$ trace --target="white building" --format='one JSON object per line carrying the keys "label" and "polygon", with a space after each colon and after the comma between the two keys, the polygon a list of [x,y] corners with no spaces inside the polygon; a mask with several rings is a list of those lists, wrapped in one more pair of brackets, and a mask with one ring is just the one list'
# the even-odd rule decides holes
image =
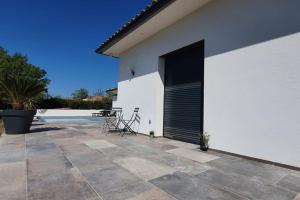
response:
{"label": "white building", "polygon": [[164,136],[180,140],[197,143],[199,139],[199,133],[206,132],[211,135],[210,148],[296,167],[300,167],[300,23],[300,0],[161,0],[154,2],[106,41],[95,51],[99,53],[120,58],[118,90],[118,99],[114,106],[122,107],[126,115],[130,115],[135,107],[140,107],[141,121],[138,132],[145,134],[154,131],[156,136]]}

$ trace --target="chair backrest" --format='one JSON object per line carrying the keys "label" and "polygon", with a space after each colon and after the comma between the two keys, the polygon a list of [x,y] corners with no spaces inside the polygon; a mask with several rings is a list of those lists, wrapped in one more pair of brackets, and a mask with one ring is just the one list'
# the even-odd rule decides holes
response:
{"label": "chair backrest", "polygon": [[137,114],[136,113],[134,120],[135,121],[139,124],[140,124],[141,117]]}
{"label": "chair backrest", "polygon": [[139,109],[140,108],[135,107],[133,113],[130,118],[129,121],[135,120],[138,115]]}
{"label": "chair backrest", "polygon": [[109,116],[113,116],[116,117],[120,116],[122,112],[122,108],[118,107],[113,107],[112,109],[111,107],[111,111],[109,115]]}

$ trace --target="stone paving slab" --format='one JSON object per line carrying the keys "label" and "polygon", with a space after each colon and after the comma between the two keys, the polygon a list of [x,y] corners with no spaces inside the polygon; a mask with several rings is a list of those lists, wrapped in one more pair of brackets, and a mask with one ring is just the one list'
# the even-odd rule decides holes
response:
{"label": "stone paving slab", "polygon": [[212,169],[195,176],[200,180],[204,181],[208,184],[234,192],[234,193],[242,195],[250,199],[273,200],[286,200],[293,199],[296,194],[295,192],[291,192],[282,188],[271,185],[265,184],[257,179],[252,179],[248,177],[239,174],[226,172],[220,170]]}
{"label": "stone paving slab", "polygon": [[0,167],[0,186],[1,184],[0,191],[0,199],[3,200],[26,200],[26,166],[25,162],[13,162],[15,163],[1,164]]}
{"label": "stone paving slab", "polygon": [[110,148],[118,146],[116,145],[111,143],[105,140],[87,140],[89,141],[84,141],[84,145],[85,144],[91,148],[95,149],[99,149],[100,150],[104,148]]}
{"label": "stone paving slab", "polygon": [[0,136],[0,144],[1,146],[5,144],[17,144],[19,143],[24,144],[25,142],[25,136],[23,135],[10,135],[4,134]]}
{"label": "stone paving slab", "polygon": [[220,157],[213,155],[205,153],[200,152],[200,149],[199,151],[188,149],[182,148],[179,148],[171,150],[166,151],[166,152],[180,156],[196,161],[201,163],[205,163],[216,159],[220,158]]}
{"label": "stone paving slab", "polygon": [[71,145],[77,145],[81,143],[81,142],[77,140],[74,138],[68,139],[70,138],[66,138],[64,139],[54,140],[54,143],[58,145],[58,146]]}
{"label": "stone paving slab", "polygon": [[21,161],[25,161],[25,152],[23,151],[18,150],[16,151],[10,151],[0,152],[0,164],[7,163],[17,162]]}
{"label": "stone paving slab", "polygon": [[87,146],[88,145],[82,144],[72,144],[68,145],[59,145],[60,149],[65,153],[63,154],[70,155],[82,155],[94,152],[95,151]]}
{"label": "stone paving slab", "polygon": [[135,143],[144,144],[151,147],[161,151],[165,151],[178,148],[179,147],[166,143],[162,142],[158,142],[157,138],[151,138],[147,136],[142,135],[138,135],[138,137],[132,137],[128,139],[131,140],[135,142]]}
{"label": "stone paving slab", "polygon": [[277,185],[295,192],[300,193],[300,178],[299,176],[291,175],[287,175],[278,182]]}
{"label": "stone paving slab", "polygon": [[95,171],[92,171],[84,173],[83,174],[96,191],[105,199],[110,200],[114,199],[114,200],[130,198],[135,196],[146,191],[153,189],[154,188],[150,184],[143,181],[129,172],[123,168],[118,166],[107,168]]}
{"label": "stone paving slab", "polygon": [[110,148],[105,148],[98,151],[100,151],[107,157],[112,160],[120,159],[133,156],[137,155],[133,152],[127,149],[125,149],[121,147],[117,146],[118,147]]}
{"label": "stone paving slab", "polygon": [[52,156],[54,155],[48,156],[39,156],[29,157],[27,160],[27,170],[28,176],[35,177],[40,177],[45,176],[53,174],[51,173],[65,172],[73,168],[73,166],[66,157],[61,154],[60,155]]}
{"label": "stone paving slab", "polygon": [[113,161],[115,162],[134,174],[142,179],[146,181],[168,174],[171,174],[175,172],[175,170],[169,166],[153,162],[152,161],[141,158],[135,157],[129,157],[131,158],[127,158],[116,160]]}
{"label": "stone paving slab", "polygon": [[159,155],[151,156],[147,159],[153,160],[157,162],[162,163],[166,165],[171,167],[177,171],[183,172],[188,174],[191,175],[196,175],[205,171],[211,168],[211,167],[205,164],[191,160],[187,158],[181,156],[177,156],[172,154],[166,153],[162,153]]}
{"label": "stone paving slab", "polygon": [[299,194],[295,196],[294,200],[300,200],[300,192]]}
{"label": "stone paving slab", "polygon": [[59,173],[53,173],[47,176],[40,177],[32,176],[28,176],[28,199],[33,200],[96,200],[100,200],[99,196],[92,189],[85,181],[82,176],[75,171],[69,170],[71,171]]}
{"label": "stone paving slab", "polygon": [[46,143],[42,144],[32,145],[27,145],[26,149],[27,151],[27,155],[28,157],[33,156],[47,156],[51,155],[56,156],[54,155],[59,155],[61,152],[57,146],[53,143]]}
{"label": "stone paving slab", "polygon": [[170,175],[168,175],[149,181],[161,189],[173,196],[179,200],[204,200],[208,199],[225,200],[236,200],[245,199],[244,197],[222,189],[223,188],[214,187],[208,184],[204,181],[200,179],[196,179],[196,178],[183,173],[177,173]]}
{"label": "stone paving slab", "polygon": [[30,135],[28,136],[26,136],[26,144],[29,146],[35,145],[39,145],[48,143],[52,143],[52,140],[50,139],[51,138],[44,135],[38,135],[34,136]]}
{"label": "stone paving slab", "polygon": [[103,155],[103,153],[95,151],[96,152],[92,152],[82,155],[84,154],[76,155],[71,155],[67,156],[68,158],[73,164],[76,167],[82,172],[86,172],[98,170],[113,167],[117,165],[110,160],[110,159]]}
{"label": "stone paving slab", "polygon": [[162,143],[168,144],[174,146],[181,148],[192,149],[199,149],[199,145],[188,143],[175,140],[162,140]]}
{"label": "stone paving slab", "polygon": [[165,192],[164,192],[161,190],[157,188],[150,190],[140,194],[132,198],[128,199],[129,200],[177,200],[171,196]]}
{"label": "stone paving slab", "polygon": [[23,136],[5,135],[0,137],[0,152],[13,151],[24,151],[25,149],[25,137]]}
{"label": "stone paving slab", "polygon": [[233,160],[225,158],[219,158],[221,159],[214,160],[208,163],[209,165],[227,172],[231,172],[239,174],[252,178],[258,179],[268,184],[272,184],[277,182],[288,173],[281,170],[276,169],[266,168],[266,165],[260,162],[250,160],[242,159]]}

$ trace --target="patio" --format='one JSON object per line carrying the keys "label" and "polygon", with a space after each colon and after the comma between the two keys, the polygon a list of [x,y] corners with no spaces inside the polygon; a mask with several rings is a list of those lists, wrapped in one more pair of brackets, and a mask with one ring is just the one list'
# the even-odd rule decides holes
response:
{"label": "patio", "polygon": [[142,135],[121,137],[116,134],[109,134],[101,133],[101,124],[93,123],[79,124],[55,124],[33,124],[32,133],[25,135],[5,135],[0,138],[0,199],[13,200],[55,200],[94,200],[98,199],[109,200],[129,199],[134,200],[159,200],[228,199],[252,199],[293,200],[300,191],[300,172],[210,151],[206,153],[200,152],[197,145],[190,144],[162,138],[153,139]]}

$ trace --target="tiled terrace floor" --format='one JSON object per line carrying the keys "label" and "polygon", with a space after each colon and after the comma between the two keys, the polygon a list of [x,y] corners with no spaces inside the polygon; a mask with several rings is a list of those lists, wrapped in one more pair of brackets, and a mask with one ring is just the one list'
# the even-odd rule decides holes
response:
{"label": "tiled terrace floor", "polygon": [[300,190],[300,172],[290,170],[214,152],[201,153],[196,145],[170,140],[164,138],[152,139],[145,136],[128,136],[122,137],[118,135],[101,133],[100,124],[91,123],[87,124],[56,124],[34,125],[30,134],[17,136],[7,135],[0,137],[0,200],[7,200],[94,200],[98,199],[109,200],[163,200],[226,199],[231,200],[236,199],[293,200]]}

